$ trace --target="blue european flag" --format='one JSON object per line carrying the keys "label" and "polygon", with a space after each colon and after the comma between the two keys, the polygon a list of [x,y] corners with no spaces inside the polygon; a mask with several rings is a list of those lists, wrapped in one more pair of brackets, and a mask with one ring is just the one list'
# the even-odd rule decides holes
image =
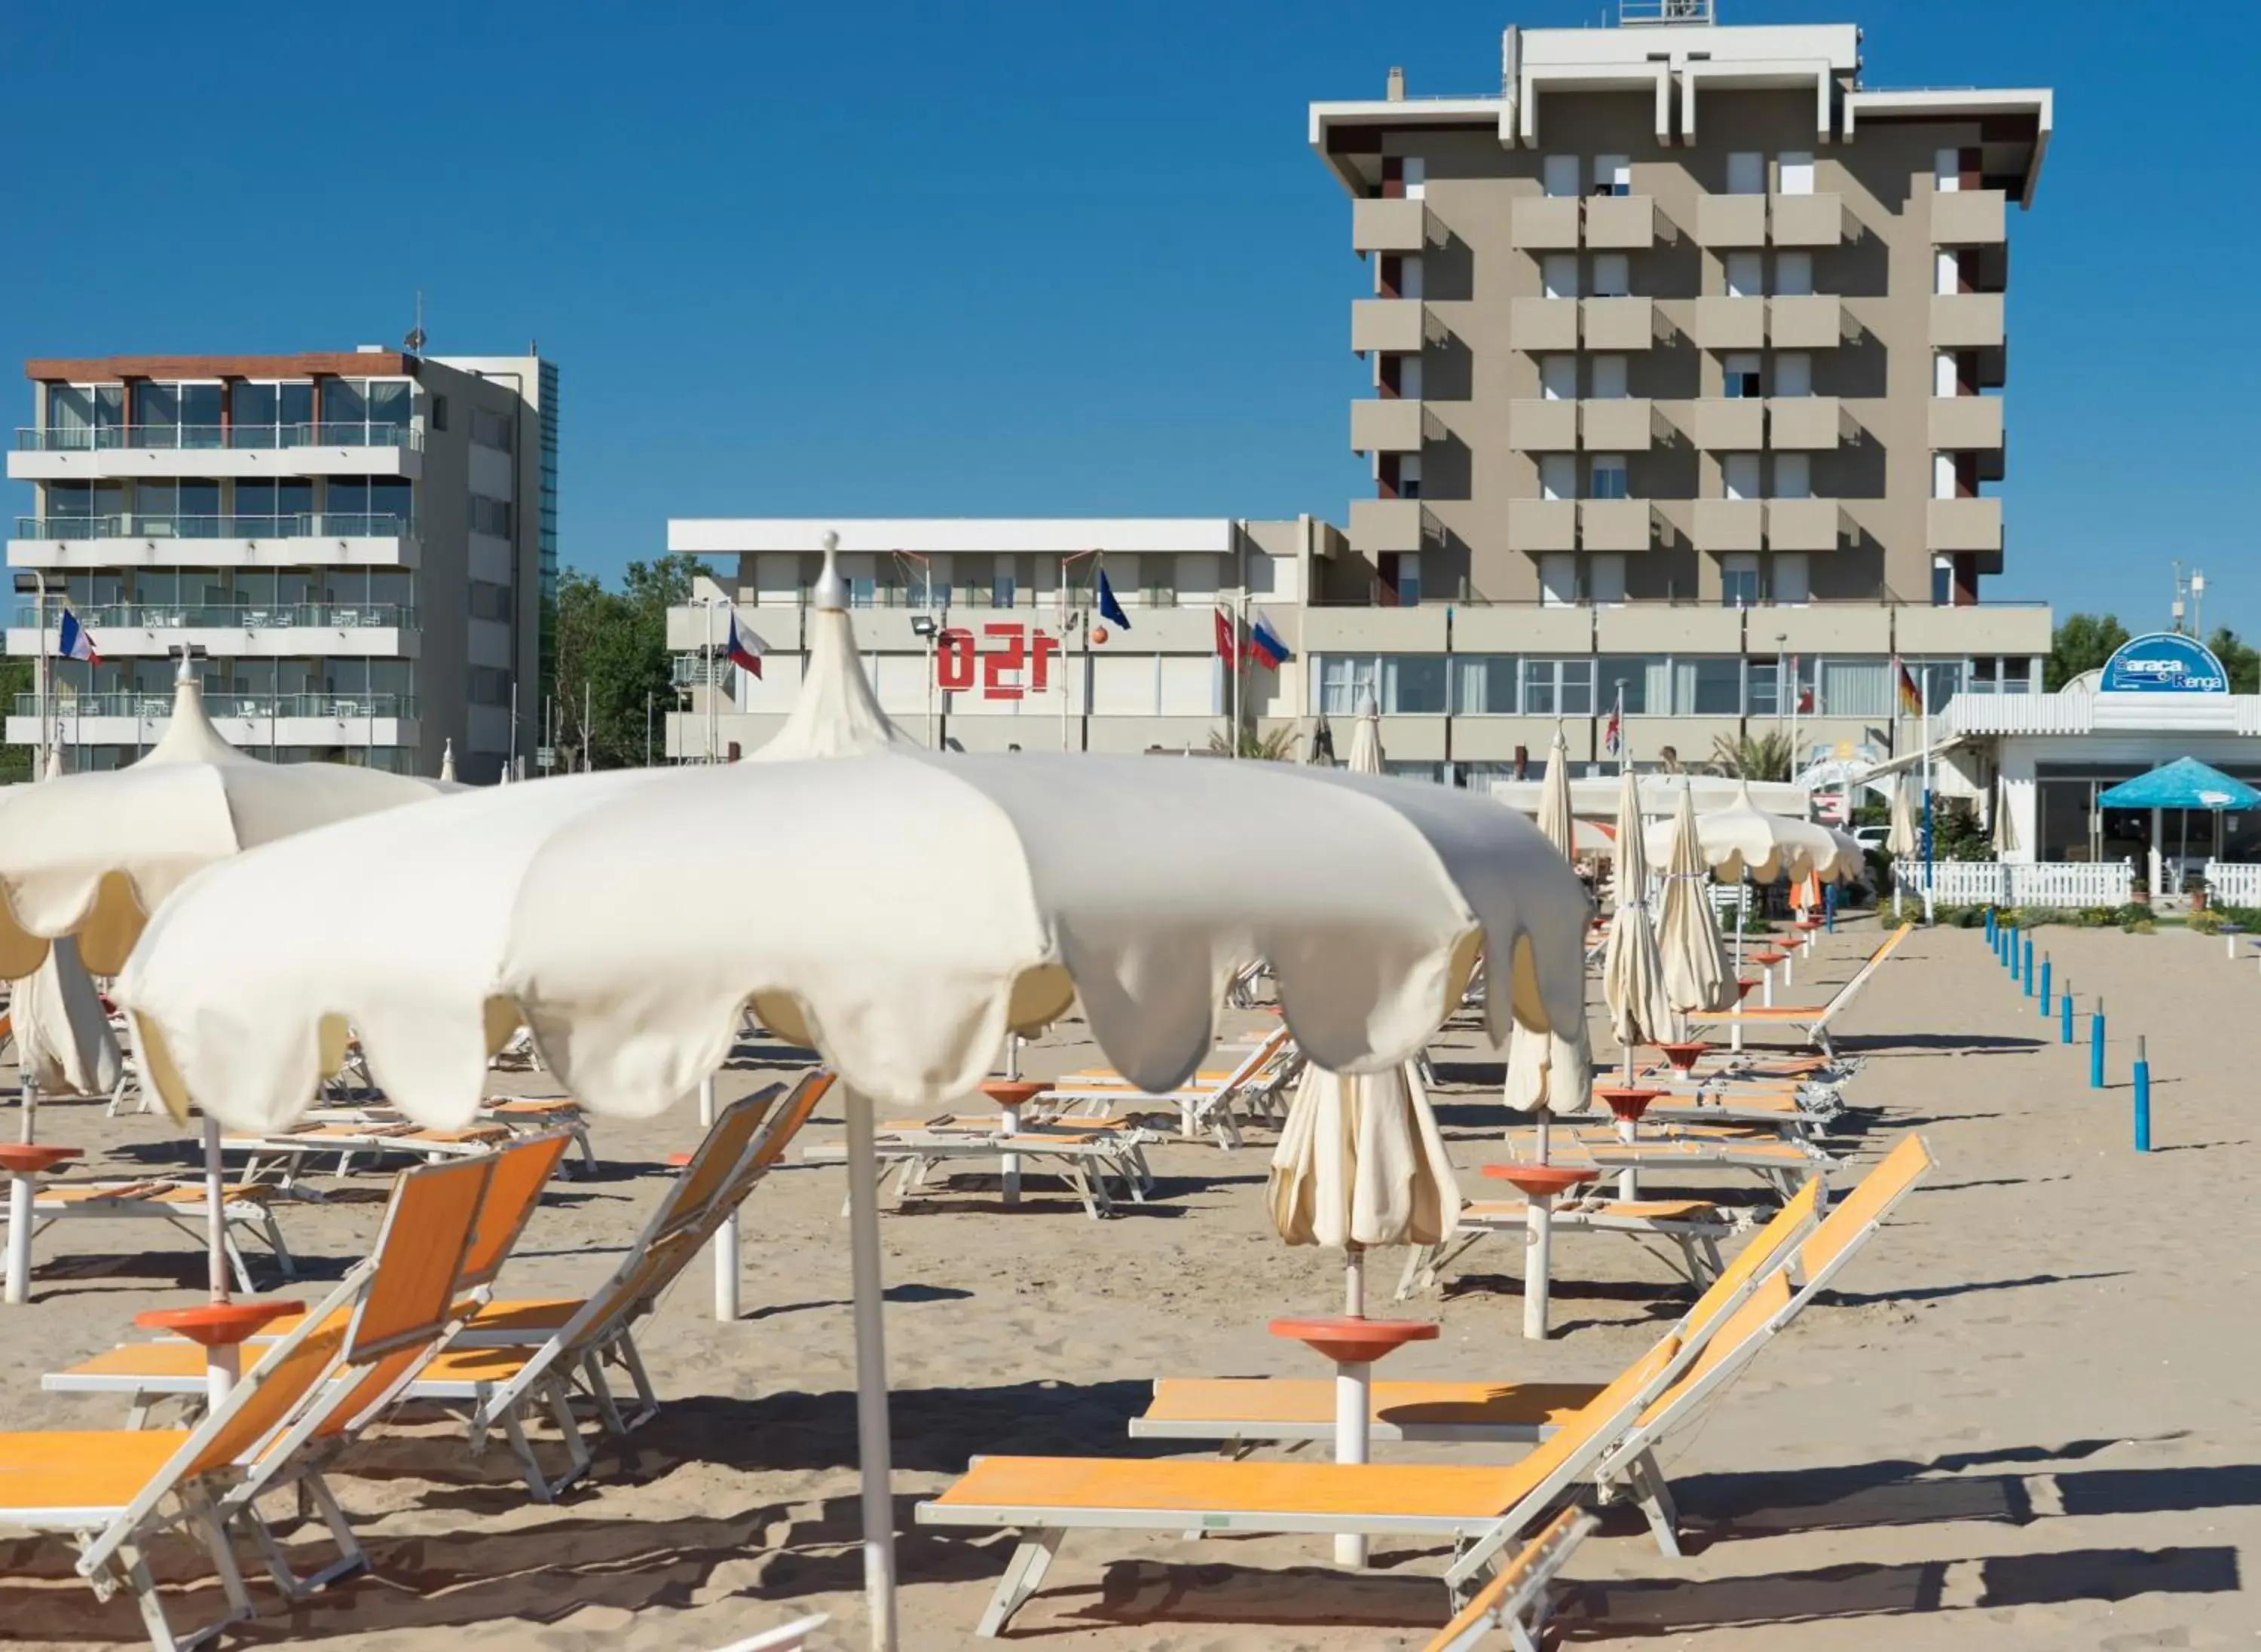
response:
{"label": "blue european flag", "polygon": [[1099,571],[1097,607],[1102,619],[1125,631],[1131,629],[1130,621],[1113,592],[1103,568]]}

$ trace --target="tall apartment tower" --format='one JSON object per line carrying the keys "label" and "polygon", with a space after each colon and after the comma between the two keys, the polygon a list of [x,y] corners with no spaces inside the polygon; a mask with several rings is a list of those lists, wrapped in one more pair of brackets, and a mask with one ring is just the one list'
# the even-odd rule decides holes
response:
{"label": "tall apartment tower", "polygon": [[[1396,70],[1384,100],[1313,104],[1310,142],[1353,198],[1353,246],[1371,265],[1372,295],[1353,305],[1352,347],[1372,364],[1374,395],[1352,405],[1351,446],[1373,463],[1375,493],[1351,505],[1348,557],[1327,571],[1332,599],[1544,605],[1974,605],[2004,557],[2001,506],[1986,486],[2003,477],[2007,205],[2031,205],[2052,121],[2047,90],[1899,91],[1866,89],[1855,25],[1724,26],[1705,0],[1626,0],[1619,27],[1506,32],[1497,95],[1410,99]],[[1985,652],[1985,639],[1963,624],[1954,646]]]}
{"label": "tall apartment tower", "polygon": [[276,356],[126,356],[27,362],[33,407],[7,460],[10,478],[32,485],[34,512],[17,521],[6,549],[17,590],[7,651],[37,657],[42,585],[50,656],[68,606],[100,659],[54,658],[48,693],[19,696],[7,720],[10,743],[63,746],[73,767],[110,768],[131,762],[162,729],[179,654],[190,650],[216,725],[234,743],[284,760],[326,758],[434,775],[451,745],[459,778],[491,781],[532,745],[548,674],[556,572],[557,370],[537,356],[431,357],[366,346],[352,351]]}

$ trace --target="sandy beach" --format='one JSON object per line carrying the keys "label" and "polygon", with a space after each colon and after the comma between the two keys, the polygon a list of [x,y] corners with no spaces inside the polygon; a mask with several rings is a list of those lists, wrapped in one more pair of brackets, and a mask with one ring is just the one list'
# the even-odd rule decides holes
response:
{"label": "sandy beach", "polygon": [[[1663,1454],[1683,1512],[1685,1558],[1660,1556],[1636,1516],[1619,1510],[1573,1560],[1561,1625],[1568,1644],[1867,1652],[1937,1648],[2135,1648],[2251,1645],[2261,1612],[2242,1592],[2242,1548],[2261,1539],[2252,1283],[2261,1209],[2243,1088],[2261,1057],[2261,971],[2197,936],[2045,930],[2039,939],[2082,1001],[2102,993],[2111,1014],[2107,1090],[1995,964],[1979,931],[1917,932],[1840,1024],[1842,1048],[1866,1057],[1834,1142],[1842,1188],[1905,1130],[1923,1131],[1941,1166],[1827,1296]],[[529,1502],[501,1447],[474,1459],[443,1419],[386,1429],[361,1447],[337,1483],[374,1555],[374,1572],[291,1609],[262,1589],[262,1616],[233,1641],[349,1648],[712,1648],[813,1609],[834,1614],[816,1646],[861,1646],[848,1252],[839,1168],[795,1166],[772,1177],[745,1207],[742,1323],[714,1324],[704,1261],[638,1334],[665,1409],[625,1449],[599,1440],[594,1474],[555,1507]],[[1321,1374],[1312,1355],[1267,1334],[1267,1318],[1339,1306],[1339,1253],[1281,1245],[1260,1200],[1272,1137],[1239,1152],[1174,1142],[1154,1148],[1155,1203],[1098,1223],[1037,1175],[1021,1208],[1001,1206],[993,1177],[962,1176],[884,1221],[906,1646],[973,1648],[973,1627],[1011,1541],[912,1526],[910,1507],[984,1452],[1135,1454],[1123,1426],[1161,1375]],[[1227,1541],[1089,1533],[1072,1536],[1010,1638],[1110,1652],[1419,1648],[1444,1619],[1440,1551],[1382,1545],[1365,1575],[1332,1571],[1324,1539]],[[1523,1341],[1517,1253],[1494,1241],[1408,1313],[1440,1319],[1442,1335],[1393,1358],[1386,1375],[1593,1379],[1615,1374],[1688,1300],[1662,1261],[1612,1235],[1557,1241],[1554,1340]],[[120,1340],[138,1310],[192,1300],[205,1266],[191,1241],[90,1222],[41,1240],[32,1304],[0,1321],[0,1427],[98,1427],[123,1422],[120,1402],[42,1394],[39,1375]],[[585,1290],[614,1261],[698,1129],[688,1107],[640,1125],[596,1124],[600,1172],[553,1187],[502,1282],[507,1296]],[[84,1651],[144,1643],[131,1601],[96,1602],[60,1543],[0,1538],[0,1641]],[[1439,1111],[1467,1191],[1500,1150],[1499,1059],[1468,1026],[1438,1039]],[[90,1174],[186,1168],[190,1145],[159,1116],[106,1120],[98,1103],[43,1109],[41,1138],[86,1147]],[[283,1215],[312,1292],[366,1248],[384,1197],[382,1179],[362,1174]],[[1826,995],[1877,938],[1868,919],[1827,937],[1789,997]],[[2157,1152],[2129,1151],[2129,1064],[2136,1035],[2149,1038]],[[724,1076],[725,1096],[802,1071],[808,1052],[751,1044]],[[217,1596],[186,1548],[159,1553],[187,1623]],[[1028,1052],[1038,1076],[1093,1060],[1080,1022]],[[1723,1174],[1686,1182],[1757,1205],[1756,1181]],[[1382,1253],[1372,1268],[1382,1300],[1401,1258]],[[1446,1460],[1439,1448],[1396,1447],[1392,1460]],[[807,1139],[841,1134],[831,1108]]]}

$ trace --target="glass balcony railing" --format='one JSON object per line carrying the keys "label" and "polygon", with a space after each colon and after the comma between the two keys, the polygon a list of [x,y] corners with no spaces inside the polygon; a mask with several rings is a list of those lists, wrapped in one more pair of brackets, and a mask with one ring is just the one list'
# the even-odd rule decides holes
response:
{"label": "glass balcony railing", "polygon": [[[417,629],[419,615],[413,607],[392,604],[273,604],[238,603],[196,605],[111,604],[74,608],[82,624],[99,640],[104,630],[161,630],[201,628],[252,630],[312,628],[348,629],[376,628]],[[11,624],[16,628],[34,629],[39,623],[38,605],[18,602]],[[49,607],[46,620],[51,628],[59,624],[60,603]]]}
{"label": "glass balcony railing", "polygon": [[[413,719],[419,715],[417,697],[412,694],[378,693],[359,695],[306,693],[282,694],[207,693],[203,700],[207,714],[216,719],[254,719],[320,718],[351,723],[373,720]],[[128,718],[160,724],[170,716],[175,699],[169,690],[162,693],[123,691],[57,695],[48,705],[49,716],[61,719],[67,729],[72,718]],[[13,715],[27,719],[39,715],[38,696],[20,693],[14,697]]]}
{"label": "glass balcony railing", "polygon": [[140,538],[211,539],[254,539],[341,537],[396,538],[414,537],[413,520],[393,513],[297,513],[269,515],[156,515],[133,514],[83,516],[18,517],[14,537],[22,540],[61,540]]}
{"label": "glass balcony railing", "polygon": [[16,433],[18,451],[77,452],[101,450],[276,450],[311,447],[370,448],[421,451],[423,433],[411,426],[366,420],[328,420],[315,422],[219,425],[152,424],[67,427],[19,427]]}

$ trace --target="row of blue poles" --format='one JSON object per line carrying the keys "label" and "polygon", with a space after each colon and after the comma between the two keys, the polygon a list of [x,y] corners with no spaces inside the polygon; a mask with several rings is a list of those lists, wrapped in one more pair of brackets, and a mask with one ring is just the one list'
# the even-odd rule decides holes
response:
{"label": "row of blue poles", "polygon": [[[2059,994],[2054,991],[2052,963],[2044,953],[2037,963],[2033,939],[2013,925],[2001,923],[1994,909],[1989,908],[1985,917],[1988,938],[1996,956],[2028,998],[2038,998],[2038,1013],[2046,1019],[2051,1013],[2053,995],[2056,998],[2061,1043],[2070,1046],[2074,1041],[2074,1003],[2069,978]],[[2133,1072],[2135,1149],[2144,1153],[2150,1151],[2150,1077],[2145,1038],[2138,1036]],[[2107,1025],[2104,1001],[2099,996],[2089,1017],[2090,1088],[2104,1089]]]}

